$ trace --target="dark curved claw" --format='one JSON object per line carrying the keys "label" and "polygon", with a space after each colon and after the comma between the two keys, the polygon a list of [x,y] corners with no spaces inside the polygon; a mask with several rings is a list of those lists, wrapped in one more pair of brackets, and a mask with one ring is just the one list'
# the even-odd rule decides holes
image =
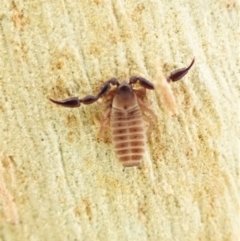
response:
{"label": "dark curved claw", "polygon": [[97,93],[98,98],[99,98],[105,95],[109,90],[111,86],[110,85],[108,82],[105,82],[102,86],[98,94]]}
{"label": "dark curved claw", "polygon": [[193,59],[189,66],[184,68],[178,69],[172,72],[171,73],[169,77],[167,79],[168,82],[172,81],[174,82],[179,80],[185,76],[188,72],[190,68],[191,68],[195,61],[194,57]]}
{"label": "dark curved claw", "polygon": [[62,100],[56,100],[49,98],[49,100],[56,104],[66,107],[72,108],[79,107],[81,104],[81,102],[79,98],[77,97],[74,97],[70,98]]}
{"label": "dark curved claw", "polygon": [[135,84],[138,80],[139,82],[139,84],[143,87],[147,89],[151,89],[152,90],[154,89],[154,85],[149,81],[146,79],[142,77],[134,76],[133,75],[130,79],[129,84]]}
{"label": "dark curved claw", "polygon": [[118,86],[119,84],[118,80],[116,78],[112,78],[110,79],[103,84],[98,94],[97,93],[97,98],[100,98],[104,96],[109,91],[111,86],[109,85],[111,84],[113,85],[117,85]]}

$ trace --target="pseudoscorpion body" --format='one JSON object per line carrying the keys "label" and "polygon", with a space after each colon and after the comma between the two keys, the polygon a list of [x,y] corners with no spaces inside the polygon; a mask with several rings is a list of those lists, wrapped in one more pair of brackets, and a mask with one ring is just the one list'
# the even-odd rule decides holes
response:
{"label": "pseudoscorpion body", "polygon": [[[148,129],[148,133],[152,131],[153,122],[149,115],[153,117],[155,116],[153,112],[144,101],[146,94],[146,89],[150,90],[154,90],[154,85],[143,77],[132,76],[127,84],[126,80],[120,84],[116,78],[112,78],[105,82],[96,96],[88,95],[80,99],[78,97],[74,97],[63,100],[57,100],[49,99],[55,103],[67,107],[78,107],[82,104],[92,104],[100,98],[105,97],[106,99],[107,107],[104,118],[101,124],[100,135],[106,126],[106,125],[110,123],[110,128],[114,147],[117,157],[124,167],[138,166],[141,162],[145,151],[146,135],[144,127],[144,121],[148,122],[149,126]],[[194,62],[194,58],[188,67],[173,71],[167,78],[167,82],[180,80],[188,71],[192,66]],[[133,89],[133,84],[140,83],[141,89]],[[111,90],[110,91],[111,85],[115,86],[115,89]]]}

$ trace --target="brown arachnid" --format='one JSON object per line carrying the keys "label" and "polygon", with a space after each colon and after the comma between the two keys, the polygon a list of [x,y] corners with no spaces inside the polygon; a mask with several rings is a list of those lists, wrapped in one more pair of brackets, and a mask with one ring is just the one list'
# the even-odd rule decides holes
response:
{"label": "brown arachnid", "polygon": [[[144,120],[149,124],[148,133],[151,132],[153,125],[153,121],[146,113],[150,114],[153,118],[155,115],[144,101],[146,94],[146,89],[150,90],[154,90],[154,85],[143,77],[132,76],[127,84],[126,80],[121,83],[120,84],[116,78],[111,78],[104,83],[96,96],[88,95],[80,99],[78,97],[74,97],[63,100],[57,100],[49,99],[54,103],[66,107],[74,108],[75,107],[79,107],[81,103],[86,105],[94,103],[100,98],[105,97],[107,108],[101,125],[100,134],[101,136],[106,125],[110,123],[110,128],[114,147],[117,157],[124,167],[138,166],[141,162],[145,151],[146,139],[146,135],[144,127]],[[177,81],[184,77],[192,66],[194,62],[194,58],[188,67],[173,71],[167,78],[167,82]],[[134,89],[132,85],[139,83],[142,88],[138,89]],[[116,88],[110,91],[111,85]]]}

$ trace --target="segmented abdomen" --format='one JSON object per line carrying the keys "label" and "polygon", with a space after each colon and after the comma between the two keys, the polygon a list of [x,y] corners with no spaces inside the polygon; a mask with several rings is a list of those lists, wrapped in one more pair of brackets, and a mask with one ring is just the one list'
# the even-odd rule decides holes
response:
{"label": "segmented abdomen", "polygon": [[114,148],[118,158],[122,163],[126,167],[134,166],[138,166],[142,160],[145,149],[145,133],[143,120],[141,111],[137,105],[127,111],[123,111],[116,108],[112,107],[110,121],[110,127],[112,135]]}

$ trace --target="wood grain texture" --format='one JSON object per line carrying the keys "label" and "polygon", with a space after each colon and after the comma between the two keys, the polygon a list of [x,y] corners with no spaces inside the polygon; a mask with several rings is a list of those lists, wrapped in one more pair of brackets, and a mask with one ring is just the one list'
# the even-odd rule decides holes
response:
{"label": "wood grain texture", "polygon": [[[240,182],[239,178],[240,144],[240,14],[240,1],[213,1],[201,0],[152,1],[68,0],[12,1],[0,0],[0,7],[0,168],[0,240],[132,240],[157,240],[212,241],[239,240],[240,213]],[[183,81],[171,84],[179,114],[175,117],[161,104],[159,93],[149,91],[149,99],[158,118],[152,134],[147,141],[147,152],[141,169],[133,168],[123,170],[114,153],[111,141],[101,141],[96,138],[100,127],[99,119],[101,114],[99,105],[82,106],[78,109],[68,109],[52,104],[47,98],[62,99],[72,96],[83,96],[96,93],[101,83],[114,76],[123,81],[133,75],[140,75],[154,82],[156,72],[155,68],[157,57],[166,76],[173,70],[187,66],[194,56],[196,63]]]}

